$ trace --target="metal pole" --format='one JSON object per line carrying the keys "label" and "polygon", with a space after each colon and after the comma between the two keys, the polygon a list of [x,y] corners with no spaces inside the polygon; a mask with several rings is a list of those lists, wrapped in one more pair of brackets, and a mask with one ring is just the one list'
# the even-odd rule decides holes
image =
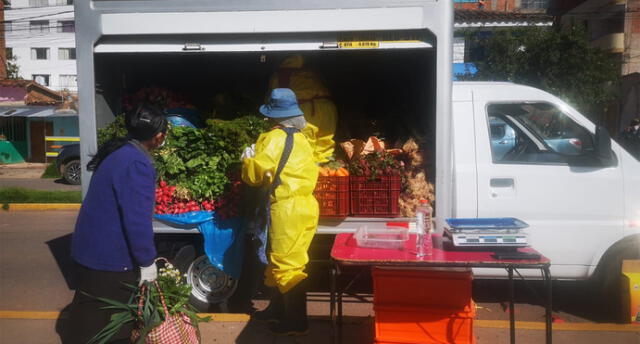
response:
{"label": "metal pole", "polygon": [[334,265],[330,269],[330,318],[332,334],[334,344],[338,343],[337,328],[336,328],[335,305],[336,281],[336,269]]}
{"label": "metal pole", "polygon": [[509,304],[509,312],[510,334],[510,343],[515,344],[515,317],[514,306],[515,302],[514,297],[514,289],[513,272],[513,268],[514,267],[510,266],[507,268],[508,272]]}
{"label": "metal pole", "polygon": [[544,277],[547,289],[546,291],[547,295],[547,300],[545,308],[545,312],[546,324],[545,328],[546,334],[546,344],[552,344],[552,281],[549,266],[545,266],[543,270]]}

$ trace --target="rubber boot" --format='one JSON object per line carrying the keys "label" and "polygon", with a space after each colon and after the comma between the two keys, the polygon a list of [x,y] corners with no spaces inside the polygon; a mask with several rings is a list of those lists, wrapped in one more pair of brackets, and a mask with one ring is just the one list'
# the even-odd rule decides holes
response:
{"label": "rubber boot", "polygon": [[271,295],[269,304],[264,310],[255,312],[252,316],[252,319],[269,322],[278,322],[282,320],[284,315],[284,304],[283,295],[275,288],[268,288]]}
{"label": "rubber boot", "polygon": [[284,313],[281,321],[271,324],[270,330],[273,334],[281,336],[295,336],[306,335],[308,331],[307,306],[306,301],[306,292],[305,283],[301,282],[283,295]]}

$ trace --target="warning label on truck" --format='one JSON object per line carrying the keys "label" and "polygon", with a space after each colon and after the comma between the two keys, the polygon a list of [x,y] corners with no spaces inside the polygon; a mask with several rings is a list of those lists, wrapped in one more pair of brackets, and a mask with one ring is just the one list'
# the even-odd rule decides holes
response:
{"label": "warning label on truck", "polygon": [[377,41],[348,41],[344,42],[339,42],[339,47],[342,48],[365,49],[368,48],[378,48],[379,46],[379,42]]}

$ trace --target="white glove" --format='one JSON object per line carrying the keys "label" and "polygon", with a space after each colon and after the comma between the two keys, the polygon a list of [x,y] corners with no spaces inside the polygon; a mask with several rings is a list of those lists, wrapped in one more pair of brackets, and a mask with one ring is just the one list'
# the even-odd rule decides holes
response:
{"label": "white glove", "polygon": [[255,156],[255,144],[253,144],[249,147],[246,147],[241,156],[241,160],[243,160],[247,158],[251,158]]}
{"label": "white glove", "polygon": [[151,282],[157,280],[158,270],[156,265],[154,261],[150,266],[144,267],[140,267],[140,279],[139,286],[142,286],[145,281]]}

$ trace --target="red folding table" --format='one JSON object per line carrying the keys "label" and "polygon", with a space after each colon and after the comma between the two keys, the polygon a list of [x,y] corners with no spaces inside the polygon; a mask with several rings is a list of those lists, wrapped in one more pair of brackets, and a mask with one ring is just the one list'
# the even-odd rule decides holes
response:
{"label": "red folding table", "polygon": [[[403,250],[397,249],[364,248],[357,245],[352,233],[343,233],[336,236],[331,253],[332,264],[331,275],[330,316],[332,326],[334,342],[341,340],[342,310],[342,295],[352,286],[353,280],[343,289],[337,290],[336,282],[342,266],[357,266],[368,268],[379,266],[396,267],[485,268],[497,268],[504,269],[508,272],[509,293],[510,342],[515,344],[514,288],[513,279],[514,273],[521,269],[540,269],[546,289],[545,313],[546,321],[546,343],[552,343],[552,287],[550,269],[550,260],[540,254],[532,248],[519,248],[518,252],[534,253],[539,255],[540,259],[513,260],[497,259],[493,257],[495,251],[473,248],[466,250],[444,248],[444,241],[441,235],[433,234],[433,254],[425,257],[417,257],[415,247],[415,235],[411,235]],[[338,307],[336,317],[336,302]]]}

